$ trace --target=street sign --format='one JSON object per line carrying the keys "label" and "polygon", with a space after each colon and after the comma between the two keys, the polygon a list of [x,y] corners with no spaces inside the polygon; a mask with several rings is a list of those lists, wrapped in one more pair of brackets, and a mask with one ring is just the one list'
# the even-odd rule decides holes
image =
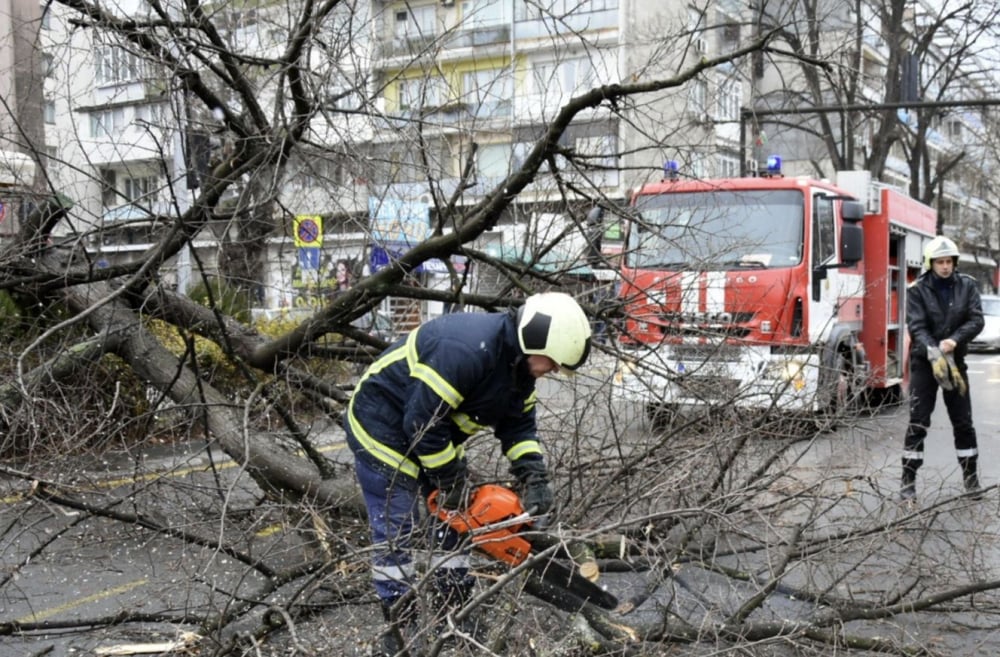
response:
{"label": "street sign", "polygon": [[300,247],[298,251],[298,257],[300,269],[304,271],[318,271],[320,263],[320,249],[313,247]]}
{"label": "street sign", "polygon": [[299,215],[294,218],[293,226],[294,232],[294,242],[296,247],[318,247],[322,246],[323,237],[322,232],[322,217],[318,215]]}

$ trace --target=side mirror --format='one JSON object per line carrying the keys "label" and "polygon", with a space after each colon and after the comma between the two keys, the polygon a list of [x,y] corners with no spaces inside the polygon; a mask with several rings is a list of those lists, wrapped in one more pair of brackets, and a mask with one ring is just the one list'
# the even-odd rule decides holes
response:
{"label": "side mirror", "polygon": [[855,222],[847,222],[845,216],[845,222],[842,227],[841,232],[841,254],[840,259],[843,264],[848,265],[854,265],[863,259],[863,231],[860,225]]}
{"label": "side mirror", "polygon": [[864,207],[862,203],[858,201],[843,201],[841,211],[844,222],[858,222],[864,219]]}

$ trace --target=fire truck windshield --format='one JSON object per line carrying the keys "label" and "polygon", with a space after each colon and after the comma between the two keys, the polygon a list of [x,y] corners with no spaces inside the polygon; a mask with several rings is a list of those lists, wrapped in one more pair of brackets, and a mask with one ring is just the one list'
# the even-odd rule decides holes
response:
{"label": "fire truck windshield", "polygon": [[792,266],[800,262],[803,254],[804,198],[801,192],[794,190],[748,190],[730,191],[710,190],[703,192],[687,192],[641,195],[637,197],[628,241],[627,264],[633,268],[706,270],[775,268]]}

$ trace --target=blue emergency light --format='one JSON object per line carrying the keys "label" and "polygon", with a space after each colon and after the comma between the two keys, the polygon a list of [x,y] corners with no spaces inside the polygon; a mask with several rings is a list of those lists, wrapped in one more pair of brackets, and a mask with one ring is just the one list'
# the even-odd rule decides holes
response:
{"label": "blue emergency light", "polygon": [[776,176],[781,175],[781,170],[782,160],[780,156],[776,155],[770,155],[767,159],[766,167],[768,176]]}
{"label": "blue emergency light", "polygon": [[677,160],[668,160],[663,164],[664,176],[664,180],[677,180],[679,173],[679,164]]}

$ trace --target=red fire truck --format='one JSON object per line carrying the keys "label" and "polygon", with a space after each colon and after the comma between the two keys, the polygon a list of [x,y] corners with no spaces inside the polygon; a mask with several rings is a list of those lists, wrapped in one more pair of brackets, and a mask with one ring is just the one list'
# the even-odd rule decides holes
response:
{"label": "red fire truck", "polygon": [[620,294],[626,317],[622,339],[625,353],[616,375],[616,392],[629,399],[645,402],[653,416],[680,407],[724,406],[734,408],[786,411],[818,418],[845,411],[861,401],[899,399],[904,373],[904,311],[907,286],[920,272],[924,244],[935,235],[936,212],[892,187],[873,184],[863,171],[838,174],[838,184],[810,178],[781,176],[779,158],[770,158],[767,172],[745,178],[683,180],[669,164],[663,181],[642,187],[633,194],[622,261]]}

